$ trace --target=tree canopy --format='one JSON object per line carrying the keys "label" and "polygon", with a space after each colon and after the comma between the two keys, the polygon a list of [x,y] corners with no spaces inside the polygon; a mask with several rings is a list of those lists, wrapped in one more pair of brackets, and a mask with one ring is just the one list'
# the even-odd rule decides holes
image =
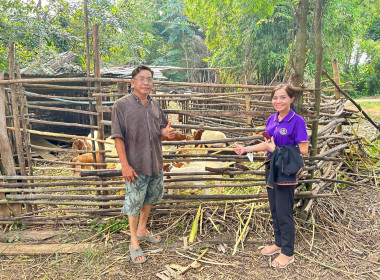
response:
{"label": "tree canopy", "polygon": [[[271,0],[267,1],[229,0],[156,0],[152,1],[120,0],[88,0],[89,26],[99,23],[101,57],[103,65],[136,65],[142,62],[151,65],[193,67],[233,67],[228,70],[219,70],[224,82],[241,82],[243,75],[248,83],[268,84],[276,77],[277,81],[286,81],[293,70],[296,50],[298,1]],[[20,67],[31,69],[32,73],[53,73],[48,67],[48,62],[59,57],[62,52],[73,51],[78,54],[76,60],[65,66],[67,71],[85,71],[85,47],[84,2],[65,0],[34,0],[30,1],[14,0],[0,0],[0,69],[7,71],[8,59],[8,43],[15,43],[17,57]],[[316,21],[321,22],[322,26],[324,58],[323,67],[330,71],[332,59],[338,59],[344,80],[352,80],[354,86],[361,95],[379,95],[380,52],[379,33],[380,28],[379,9],[376,0],[330,0],[323,2],[323,14],[321,19],[314,18],[314,2],[310,0],[306,26],[308,34],[304,76],[305,82],[313,80],[315,63],[314,28]],[[175,80],[201,81],[194,71],[168,73],[169,78]]]}

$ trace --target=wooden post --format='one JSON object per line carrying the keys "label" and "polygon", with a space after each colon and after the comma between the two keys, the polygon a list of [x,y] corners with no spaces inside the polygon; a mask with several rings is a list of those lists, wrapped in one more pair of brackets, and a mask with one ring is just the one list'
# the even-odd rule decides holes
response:
{"label": "wooden post", "polygon": [[[24,89],[22,84],[17,84],[17,90],[19,94],[20,113],[20,117],[22,132],[22,137],[27,157],[28,167],[29,171],[29,175],[32,176],[33,174],[32,161],[31,157],[29,141],[30,139],[29,135],[27,131],[27,121],[24,114],[25,110],[25,94]],[[17,64],[16,70],[17,72],[17,79],[21,80],[21,76],[20,69],[18,63]],[[31,213],[32,209],[32,205],[30,204],[26,204],[26,211]],[[26,169],[24,174],[21,173],[22,177],[27,175]],[[33,210],[37,210],[37,205],[33,205],[35,209]],[[30,182],[33,183],[33,181]]]}
{"label": "wooden post", "polygon": [[118,82],[117,85],[118,89],[118,93],[120,94],[124,94],[124,95],[128,93],[128,90],[127,83],[123,82]]}
{"label": "wooden post", "polygon": [[[4,85],[0,84],[0,151],[2,163],[4,169],[7,176],[16,176],[15,165],[11,145],[8,136],[6,122],[6,99]],[[7,205],[0,205],[0,217],[9,217],[11,214],[10,210]],[[0,80],[4,80],[4,72],[0,71]],[[5,199],[5,194],[0,192],[0,200]]]}
{"label": "wooden post", "polygon": [[[334,80],[338,86],[339,84],[340,86],[340,79],[339,72],[338,63],[337,59],[333,59],[333,63],[332,61],[333,67],[333,72]],[[339,100],[340,98],[340,93],[338,89],[336,87],[335,90],[335,100]],[[337,133],[341,133],[342,131],[342,125],[339,125],[337,128]]]}
{"label": "wooden post", "polygon": [[85,33],[86,51],[86,69],[87,77],[90,77],[90,55],[89,36],[89,32],[88,19],[87,4],[87,0],[84,0],[84,7],[85,25]]}
{"label": "wooden post", "polygon": [[[87,0],[84,0],[84,12],[85,20],[84,18],[85,24],[85,32],[86,54],[86,78],[90,78],[91,67],[89,66],[91,65],[90,60],[90,51],[89,34],[88,17]],[[92,92],[93,91],[89,90],[87,92],[90,99],[89,102],[89,111],[91,112],[95,112],[95,106],[93,105],[92,98]],[[89,115],[89,119],[91,127],[92,125],[93,127],[95,123],[95,119],[93,115]],[[91,138],[95,137],[94,129],[92,127],[91,130]],[[96,145],[95,141],[91,141],[93,149],[95,150]],[[96,162],[96,155],[97,154],[93,153],[93,162]],[[87,81],[87,87],[91,88],[91,82]]]}
{"label": "wooden post", "polygon": [[[14,136],[15,136],[16,148],[21,173],[26,174],[26,169],[22,141],[20,125],[19,116],[18,100],[16,90],[16,84],[10,84],[11,92],[11,99],[12,109],[13,121],[13,125],[15,129]],[[14,45],[12,42],[9,46],[9,80],[15,80],[15,62]],[[12,214],[16,216],[21,215],[22,211],[21,204],[16,204],[9,206],[12,216]]]}
{"label": "wooden post", "polygon": [[[29,143],[29,134],[27,133],[28,125],[27,121],[25,117],[25,110],[28,110],[25,106],[25,92],[24,88],[22,84],[17,84],[19,94],[20,114],[21,126],[23,130],[22,134],[26,152],[29,172],[29,175],[32,176],[33,174],[32,164]],[[19,66],[17,64],[17,79],[21,79],[21,75]],[[25,171],[25,174],[21,174],[24,175],[22,176],[27,175]]]}
{"label": "wooden post", "polygon": [[[315,79],[314,77],[315,84],[314,88],[317,90],[314,92],[315,98],[314,111],[316,112],[312,126],[311,145],[310,156],[314,158],[317,154],[318,140],[318,131],[320,114],[321,92],[320,90],[321,86],[321,82],[323,59],[322,30],[322,14],[323,0],[316,0],[315,9],[315,18],[318,19],[315,23],[315,63]],[[305,199],[301,209],[300,218],[307,220],[308,214],[306,208],[309,204],[309,199]],[[313,181],[305,184],[308,191],[313,191]],[[310,178],[313,179],[315,175],[315,170],[309,170]],[[308,163],[314,167],[316,161],[312,160]]]}
{"label": "wooden post", "polygon": [[[92,40],[93,46],[94,68],[94,78],[101,78],[100,67],[100,63],[99,40],[99,29],[98,25],[94,25],[93,28]],[[103,113],[101,109],[102,103],[102,95],[96,97],[96,111],[98,112],[98,116],[97,120],[98,124],[98,139],[104,140],[105,136],[104,135],[104,125],[101,124],[101,122],[104,118],[103,117]],[[105,157],[105,153],[99,153],[99,159],[101,164],[104,164],[99,168],[106,168]],[[101,93],[102,90],[100,82],[95,82],[95,89],[96,93]],[[105,151],[105,146],[103,142],[98,142],[99,151]],[[108,195],[108,191],[103,191],[103,195]],[[104,206],[104,208],[108,208],[110,206]]]}
{"label": "wooden post", "polygon": [[[251,110],[250,105],[250,96],[251,95],[247,94],[245,96],[245,103],[246,107],[245,105],[246,112],[249,112]],[[247,115],[247,119],[246,122],[248,125],[249,128],[251,125],[252,117],[249,115]],[[242,81],[244,85],[247,85],[247,77],[245,74]],[[248,136],[252,135],[252,133],[248,133]]]}
{"label": "wooden post", "polygon": [[[13,116],[13,124],[15,129],[15,133],[16,145],[20,170],[22,175],[26,175],[26,168],[23,147],[23,143],[21,134],[19,113],[19,102],[16,90],[16,84],[10,84],[11,92],[11,96]],[[14,81],[15,77],[15,71],[14,50],[14,43],[9,44],[9,79]]]}
{"label": "wooden post", "polygon": [[[98,25],[94,25],[93,28],[93,45],[94,67],[94,74],[95,78],[101,78],[100,69],[100,59],[99,44],[99,40],[98,33],[99,29]],[[102,100],[102,96],[97,96],[96,99],[96,108],[98,113],[98,117],[97,121],[98,123],[98,139],[104,139],[104,126],[100,123],[103,119],[103,113],[101,112]],[[98,94],[102,92],[101,83],[99,82],[95,82],[95,90]],[[105,157],[103,153],[100,153],[100,163],[105,163]],[[98,142],[99,151],[100,150],[104,150],[104,143]],[[106,166],[107,165],[102,166],[105,168]]]}

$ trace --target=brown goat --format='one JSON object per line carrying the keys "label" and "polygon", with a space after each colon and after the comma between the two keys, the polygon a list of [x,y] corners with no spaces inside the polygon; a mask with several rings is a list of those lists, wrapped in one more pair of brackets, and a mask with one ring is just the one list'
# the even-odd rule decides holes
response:
{"label": "brown goat", "polygon": [[[86,151],[90,151],[92,150],[92,146],[90,142],[86,140],[82,139],[75,139],[75,140],[72,145],[72,148],[73,152],[72,152],[74,156],[78,156],[78,155],[86,153]],[[84,152],[79,152],[82,151]]]}

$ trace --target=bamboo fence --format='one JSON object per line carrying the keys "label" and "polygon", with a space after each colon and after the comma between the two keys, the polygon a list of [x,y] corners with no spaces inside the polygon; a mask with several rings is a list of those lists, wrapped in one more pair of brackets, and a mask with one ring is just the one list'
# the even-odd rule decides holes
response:
{"label": "bamboo fence", "polygon": [[[130,80],[118,78],[101,78],[98,45],[96,36],[94,40],[95,68],[94,77],[78,78],[32,78],[24,79],[19,75],[13,59],[11,59],[9,80],[0,79],[0,94],[3,98],[7,116],[6,128],[10,141],[9,148],[18,164],[13,173],[9,171],[9,166],[3,166],[0,178],[0,224],[19,222],[29,224],[53,221],[64,224],[80,223],[92,217],[118,215],[124,199],[124,182],[119,169],[105,169],[107,164],[118,163],[117,157],[110,155],[107,145],[112,144],[106,137],[110,124],[110,113],[114,102],[126,93]],[[267,118],[274,112],[270,99],[270,92],[274,86],[188,83],[157,81],[155,85],[157,92],[153,97],[159,101],[168,117],[174,120],[181,116],[182,122],[176,121],[172,126],[184,133],[197,129],[223,131],[228,139],[208,141],[198,140],[163,142],[163,146],[173,147],[164,151],[164,163],[171,163],[195,161],[200,162],[232,162],[236,166],[225,168],[207,168],[200,172],[164,172],[167,192],[155,209],[182,208],[186,205],[198,205],[201,200],[211,204],[233,204],[239,201],[265,203],[268,197],[263,193],[249,193],[250,189],[265,189],[263,165],[264,154],[256,154],[252,166],[246,156],[238,156],[230,153],[235,142],[246,144],[261,140]],[[316,155],[305,157],[305,166],[295,195],[301,212],[308,214],[312,208],[313,200],[334,195],[322,191],[339,184],[356,185],[372,184],[377,178],[378,162],[365,151],[373,139],[359,137],[352,124],[360,123],[362,113],[378,133],[380,127],[358,107],[359,111],[355,112],[344,109],[345,102],[351,98],[329,75],[324,73],[333,86],[326,85],[322,92],[335,89],[345,97],[323,95],[319,112],[315,111],[315,89],[300,88],[304,95],[303,115],[307,124],[310,137],[317,137]],[[87,152],[100,155],[100,163],[81,163],[74,166],[97,168],[92,170],[71,168],[72,153],[80,151],[71,149],[70,144],[75,139],[86,139],[99,146]],[[69,144],[53,148],[31,143],[31,138],[36,135],[58,139]],[[54,121],[44,118],[44,112],[55,114],[67,113],[77,116],[77,122]],[[195,148],[195,144],[231,144],[226,148]],[[57,154],[57,160],[41,158],[36,154],[38,150]],[[48,129],[67,126],[73,133],[57,133]],[[310,125],[316,121],[319,125],[317,133],[313,136]],[[76,134],[78,128],[91,132],[91,137]],[[364,171],[374,176],[367,175],[356,183],[354,178]],[[248,190],[248,195],[230,194],[236,189]],[[36,124],[46,126],[45,131],[33,129]],[[2,164],[6,165],[4,159],[6,152],[1,150]],[[10,47],[10,58],[14,57],[14,50]],[[35,93],[39,89],[44,89],[46,93]],[[74,171],[82,172],[80,176],[74,176]],[[355,176],[347,175],[350,171]]]}

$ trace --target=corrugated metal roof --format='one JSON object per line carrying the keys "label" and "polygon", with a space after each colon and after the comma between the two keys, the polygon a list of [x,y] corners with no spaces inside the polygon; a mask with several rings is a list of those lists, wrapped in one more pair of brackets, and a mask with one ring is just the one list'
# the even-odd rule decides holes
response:
{"label": "corrugated metal roof", "polygon": [[[120,77],[125,78],[131,78],[132,71],[138,66],[109,66],[101,69],[101,75],[102,75],[106,76],[110,74],[113,75],[120,75]],[[149,66],[147,67],[149,67],[153,70],[155,79],[168,79],[162,73],[159,68],[161,67]]]}
{"label": "corrugated metal roof", "polygon": [[[65,72],[65,70],[63,66],[64,64],[71,63],[78,55],[76,52],[72,51],[68,51],[60,54],[59,53],[60,58],[55,60],[52,60],[45,64],[45,67],[50,70],[52,70],[55,75],[61,74]],[[30,68],[25,68],[20,71],[22,75],[29,74],[30,74],[31,70]]]}

